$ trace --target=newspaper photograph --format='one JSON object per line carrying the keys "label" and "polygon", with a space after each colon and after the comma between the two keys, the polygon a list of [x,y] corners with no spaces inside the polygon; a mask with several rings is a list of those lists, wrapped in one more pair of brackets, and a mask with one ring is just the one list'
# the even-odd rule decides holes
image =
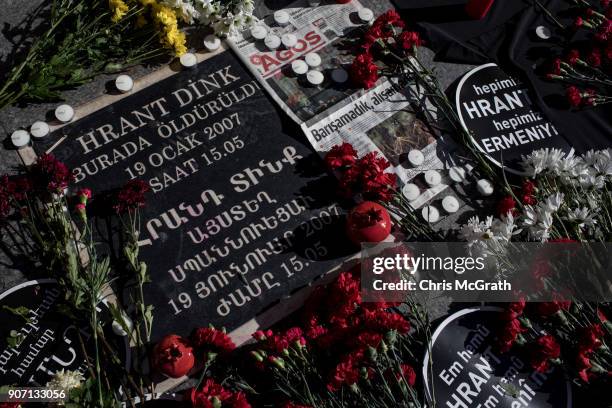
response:
{"label": "newspaper photograph", "polygon": [[[349,85],[347,72],[353,58],[351,50],[369,26],[358,18],[358,11],[366,7],[372,10],[376,16],[393,7],[388,1],[354,0],[345,4],[324,2],[316,7],[310,6],[309,0],[298,0],[281,9],[289,15],[287,25],[277,24],[274,10],[260,11],[259,20],[255,25],[261,27],[266,35],[281,39],[286,33],[295,36],[296,43],[291,47],[280,46],[272,50],[264,39],[255,39],[250,28],[227,39],[229,45],[257,78],[262,85],[287,114],[297,123],[302,124],[359,91]],[[314,68],[322,73],[323,83],[315,85],[309,83],[305,75],[297,75],[292,68],[292,62],[303,59],[308,53],[316,53],[320,58],[318,65],[326,68]]]}

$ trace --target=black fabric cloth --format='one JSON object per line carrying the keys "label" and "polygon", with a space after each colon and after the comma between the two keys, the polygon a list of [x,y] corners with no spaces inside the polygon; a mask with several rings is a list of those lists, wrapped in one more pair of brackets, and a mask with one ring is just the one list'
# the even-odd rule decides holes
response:
{"label": "black fabric cloth", "polygon": [[[545,75],[553,58],[562,54],[564,49],[562,45],[568,40],[577,47],[584,46],[586,38],[558,29],[552,20],[531,0],[496,0],[486,17],[481,20],[473,20],[466,16],[464,9],[466,1],[436,0],[416,3],[412,0],[395,0],[396,5],[404,17],[418,25],[423,32],[429,48],[436,52],[436,60],[440,61],[480,65],[485,63],[494,62],[509,74],[517,76],[531,88],[533,99],[549,120],[553,122],[566,140],[580,154],[592,149],[612,148],[612,108],[610,104],[578,110],[571,109],[565,97],[565,84],[546,80]],[[555,15],[561,15],[561,21],[568,26],[573,20],[573,15],[568,12],[569,3],[563,0],[541,0],[540,2]],[[548,27],[554,34],[549,40],[543,40],[537,37],[535,29],[541,25]]]}

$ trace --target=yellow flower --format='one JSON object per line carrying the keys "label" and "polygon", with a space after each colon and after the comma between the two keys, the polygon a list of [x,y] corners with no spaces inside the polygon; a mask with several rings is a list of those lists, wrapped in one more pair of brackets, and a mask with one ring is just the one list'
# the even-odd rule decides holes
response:
{"label": "yellow flower", "polygon": [[187,51],[186,44],[186,35],[178,29],[178,22],[177,17],[173,10],[166,6],[155,3],[152,3],[152,16],[158,27],[162,44],[169,49],[173,49],[176,55],[179,56],[183,54]]}
{"label": "yellow flower", "polygon": [[186,37],[184,33],[177,29],[176,30],[172,30],[167,33],[167,41],[171,48],[173,48],[176,55],[179,56],[187,52],[186,44]]}
{"label": "yellow flower", "polygon": [[123,0],[109,0],[109,7],[113,15],[112,16],[112,20],[113,22],[117,22],[122,19],[129,9],[129,7],[125,4]]}
{"label": "yellow flower", "polygon": [[136,21],[135,26],[136,24],[136,28],[140,28],[144,27],[147,23],[147,20],[144,15],[140,14],[137,18]]}

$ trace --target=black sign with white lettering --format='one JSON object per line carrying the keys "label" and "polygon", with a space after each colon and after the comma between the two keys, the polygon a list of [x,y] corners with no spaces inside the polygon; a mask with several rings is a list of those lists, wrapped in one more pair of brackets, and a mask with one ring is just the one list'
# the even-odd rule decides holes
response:
{"label": "black sign with white lettering", "polygon": [[517,79],[506,74],[495,64],[487,64],[478,67],[466,74],[459,83],[456,93],[456,104],[458,113],[464,128],[471,132],[473,140],[479,150],[483,153],[494,163],[515,174],[521,174],[522,170],[520,164],[521,156],[542,148],[559,148],[569,152],[570,147],[555,126],[545,118],[539,109],[532,103],[526,87]]}
{"label": "black sign with white lettering", "polygon": [[435,396],[436,406],[451,408],[493,407],[500,408],[516,408],[520,407],[539,408],[571,408],[572,395],[570,383],[565,380],[561,369],[550,368],[544,372],[535,372],[525,358],[512,352],[500,353],[494,345],[499,324],[501,309],[494,307],[481,307],[461,310],[446,318],[432,335],[431,365],[429,351],[425,357],[423,367],[427,395],[430,400]]}
{"label": "black sign with white lettering", "polygon": [[84,342],[88,342],[90,330],[78,328],[57,309],[63,297],[58,284],[52,279],[26,282],[0,295],[0,366],[0,385],[43,386],[57,370],[78,370],[83,374],[87,370],[79,340],[79,332]]}
{"label": "black sign with white lettering", "polygon": [[284,121],[253,78],[230,52],[225,52],[146,88],[59,130],[47,146],[66,136],[51,152],[74,169],[78,186],[93,188],[94,194],[118,187],[130,179],[142,179],[152,187],[147,206],[142,214],[140,242],[142,258],[148,265],[153,281],[145,287],[145,300],[155,306],[153,339],[172,332],[186,335],[196,326],[212,324],[233,330],[274,303],[338,264],[338,259],[352,251],[343,235],[342,210],[335,203],[332,179],[321,171],[319,159],[306,144],[299,129],[289,121]]}

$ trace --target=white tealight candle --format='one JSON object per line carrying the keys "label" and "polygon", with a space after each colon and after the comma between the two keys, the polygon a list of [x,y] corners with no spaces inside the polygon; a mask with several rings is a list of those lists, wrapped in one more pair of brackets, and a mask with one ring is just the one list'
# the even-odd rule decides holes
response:
{"label": "white tealight candle", "polygon": [[268,32],[267,28],[264,26],[260,24],[251,27],[250,32],[252,37],[257,40],[263,40],[267,36]]}
{"label": "white tealight candle", "polygon": [[305,55],[305,60],[308,65],[312,68],[315,68],[320,66],[322,62],[321,58],[318,53],[312,52],[309,53]]}
{"label": "white tealight candle", "polygon": [[424,206],[422,210],[422,215],[425,220],[430,223],[434,223],[438,221],[440,218],[439,210],[436,207],[432,206]]}
{"label": "white tealight candle", "polygon": [[408,156],[408,160],[412,166],[419,166],[423,164],[424,160],[424,156],[422,152],[419,150],[413,149],[409,151]]}
{"label": "white tealight candle", "polygon": [[320,85],[324,80],[324,76],[320,71],[316,70],[310,70],[307,74],[307,79],[309,83],[316,86],[316,85]]}
{"label": "white tealight candle", "polygon": [[11,141],[13,145],[19,148],[26,146],[30,141],[30,134],[25,130],[21,129],[14,131],[11,135]]}
{"label": "white tealight candle", "polygon": [[440,174],[437,170],[429,170],[424,173],[424,178],[427,184],[432,187],[436,186],[440,184],[442,180],[442,178]]}
{"label": "white tealight candle", "polygon": [[49,125],[45,122],[41,121],[37,121],[32,124],[30,131],[31,135],[37,138],[41,138],[46,136],[49,134],[50,130]]}
{"label": "white tealight candle", "polygon": [[274,13],[274,19],[276,23],[280,26],[285,26],[289,23],[290,17],[289,13],[284,10],[279,10]]}
{"label": "white tealight candle", "polygon": [[341,68],[337,68],[332,71],[331,76],[333,81],[339,84],[342,84],[348,81],[349,76],[347,71],[345,69]]}
{"label": "white tealight candle", "polygon": [[292,62],[291,66],[294,73],[298,75],[302,75],[307,73],[308,71],[308,65],[302,60],[296,60]]}
{"label": "white tealight candle", "polygon": [[273,34],[269,34],[265,37],[264,42],[267,48],[271,50],[275,50],[280,47],[281,43],[280,39],[277,35]]}
{"label": "white tealight candle", "polygon": [[288,33],[285,34],[281,36],[281,42],[285,48],[290,48],[294,47],[297,43],[297,38],[294,34]]}
{"label": "white tealight candle", "polygon": [[446,196],[442,201],[442,206],[444,210],[448,213],[454,213],[458,211],[459,209],[459,201],[453,196]]}
{"label": "white tealight candle", "polygon": [[204,44],[205,48],[209,51],[214,51],[220,48],[221,44],[221,42],[220,38],[213,34],[208,34],[204,39]]}
{"label": "white tealight candle", "polygon": [[551,38],[552,34],[551,30],[547,27],[541,25],[537,27],[535,31],[537,36],[541,39],[547,40]]}
{"label": "white tealight candle", "polygon": [[116,89],[123,93],[131,91],[133,87],[134,83],[131,77],[127,75],[120,75],[116,78],[115,83]]}
{"label": "white tealight candle", "polygon": [[412,183],[408,183],[403,187],[402,192],[405,197],[410,201],[412,201],[418,198],[420,194],[420,190],[418,186],[417,185]]}
{"label": "white tealight candle", "polygon": [[358,16],[361,21],[365,23],[368,23],[374,20],[374,14],[372,10],[368,8],[361,8],[358,12]]}
{"label": "white tealight candle", "polygon": [[494,191],[493,185],[489,180],[483,179],[481,179],[477,181],[477,189],[480,194],[484,196],[488,196],[492,195]]}
{"label": "white tealight candle", "polygon": [[459,183],[465,181],[466,177],[466,170],[462,167],[453,167],[449,169],[449,176],[454,182]]}
{"label": "white tealight candle", "polygon": [[61,122],[65,123],[70,122],[73,118],[75,113],[73,108],[69,105],[66,104],[62,104],[55,109],[55,117]]}
{"label": "white tealight candle", "polygon": [[197,58],[195,54],[191,53],[186,53],[182,55],[181,55],[179,59],[181,64],[184,68],[190,68],[194,67],[197,63]]}

